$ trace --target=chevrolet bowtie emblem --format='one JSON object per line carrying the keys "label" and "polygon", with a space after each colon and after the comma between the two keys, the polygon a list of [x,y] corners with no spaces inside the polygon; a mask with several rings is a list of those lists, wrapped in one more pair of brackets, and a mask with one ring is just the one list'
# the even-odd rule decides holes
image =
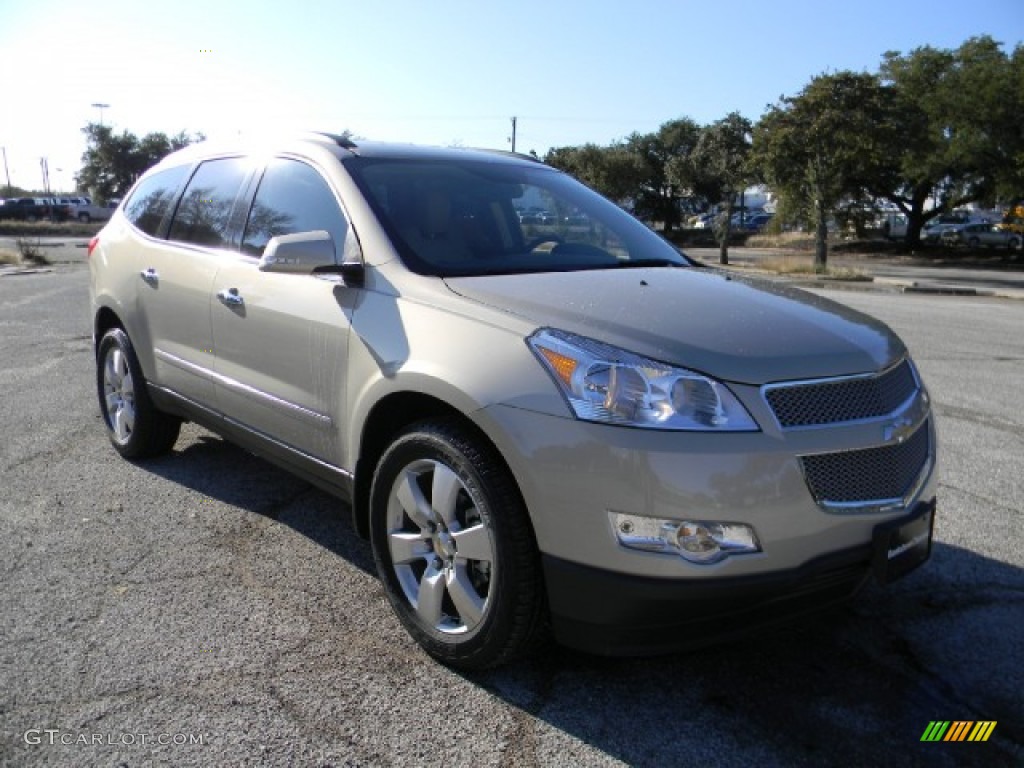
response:
{"label": "chevrolet bowtie emblem", "polygon": [[908,417],[901,417],[884,426],[883,431],[883,438],[886,442],[890,442],[894,441],[899,444],[905,441],[912,431],[913,423]]}

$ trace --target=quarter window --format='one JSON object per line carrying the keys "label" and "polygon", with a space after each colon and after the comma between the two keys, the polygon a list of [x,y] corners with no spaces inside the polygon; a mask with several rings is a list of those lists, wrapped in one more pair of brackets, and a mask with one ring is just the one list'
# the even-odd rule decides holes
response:
{"label": "quarter window", "polygon": [[325,230],[332,235],[337,253],[342,251],[347,231],[347,223],[331,190],[317,171],[305,163],[290,159],[278,158],[270,162],[261,181],[249,215],[242,244],[243,252],[255,256],[261,255],[268,241],[275,236],[318,230]]}
{"label": "quarter window", "polygon": [[135,189],[126,203],[124,210],[125,215],[134,226],[150,236],[157,236],[160,226],[172,203],[175,193],[187,174],[188,166],[178,166],[152,175],[141,182]]}
{"label": "quarter window", "polygon": [[234,203],[251,167],[243,158],[228,158],[203,162],[190,180],[179,203],[170,229],[169,238],[211,247],[230,247],[229,224]]}

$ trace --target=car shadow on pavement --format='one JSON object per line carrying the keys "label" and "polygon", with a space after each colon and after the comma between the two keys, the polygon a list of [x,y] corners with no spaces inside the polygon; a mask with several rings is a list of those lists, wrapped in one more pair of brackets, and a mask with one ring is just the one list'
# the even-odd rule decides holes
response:
{"label": "car shadow on pavement", "polygon": [[344,558],[367,573],[377,576],[369,545],[360,538],[352,526],[349,505],[232,443],[213,434],[205,433],[186,447],[167,456],[149,460],[139,465],[143,469],[216,500],[285,524],[331,552]]}
{"label": "car shadow on pavement", "polygon": [[[785,628],[704,649],[657,658],[607,659],[556,648],[540,658],[474,677],[479,684],[538,719],[630,765],[721,764],[883,765],[899,754],[901,765],[1019,765],[1024,751],[1024,653],[1019,629],[1024,587],[1024,570],[958,547],[936,543],[930,563],[886,590],[870,582],[853,603]],[[988,744],[971,744],[971,751],[942,751],[920,741],[926,726],[933,720],[995,721],[999,724]]]}
{"label": "car shadow on pavement", "polygon": [[[852,604],[773,632],[690,652],[651,658],[600,658],[558,647],[494,671],[460,676],[513,708],[515,733],[506,737],[540,764],[572,760],[573,744],[583,743],[629,765],[880,765],[896,754],[905,766],[1020,765],[1024,730],[1020,693],[1024,688],[1024,654],[1020,642],[1020,608],[1024,595],[1024,569],[937,541],[929,564],[885,590],[870,583]],[[139,465],[150,472],[222,502],[282,523],[367,573],[376,576],[369,544],[355,534],[344,503],[216,436],[202,435],[180,452]],[[991,740],[983,744],[937,745],[920,741],[924,730],[935,720],[997,721]],[[437,668],[438,677],[458,674]]]}

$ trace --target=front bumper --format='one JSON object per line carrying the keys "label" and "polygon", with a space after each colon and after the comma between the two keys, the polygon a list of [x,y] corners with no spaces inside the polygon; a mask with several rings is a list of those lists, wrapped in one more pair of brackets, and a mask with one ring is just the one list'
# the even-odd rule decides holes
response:
{"label": "front bumper", "polygon": [[[542,557],[555,638],[563,645],[602,655],[643,655],[690,649],[786,625],[852,599],[873,573],[882,581],[888,580],[878,561],[878,546],[871,544],[816,557],[795,569],[758,575],[699,581],[660,579],[614,573],[548,556]],[[906,520],[919,519],[923,513],[934,519],[935,499],[919,505]],[[921,563],[917,561],[899,570],[900,577]]]}
{"label": "front bumper", "polygon": [[[922,500],[933,506],[937,487],[934,424],[929,416],[922,423],[929,440],[928,470],[905,507],[864,512],[825,509],[810,493],[800,457],[838,451],[864,452],[885,443],[880,424],[856,424],[787,433],[767,427],[763,432],[726,434],[664,433],[583,422],[505,406],[495,406],[478,413],[478,422],[505,456],[523,494],[541,552],[555,634],[566,645],[605,654],[658,652],[706,643],[792,618],[852,598],[869,576],[879,549],[875,533],[922,509]],[[714,564],[694,564],[675,555],[640,551],[618,545],[609,514],[743,523],[755,527],[762,552],[729,557]]]}

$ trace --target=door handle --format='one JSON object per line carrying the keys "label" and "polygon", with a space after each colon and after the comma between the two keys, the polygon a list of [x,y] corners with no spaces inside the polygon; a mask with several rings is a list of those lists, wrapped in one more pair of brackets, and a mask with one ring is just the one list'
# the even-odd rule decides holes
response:
{"label": "door handle", "polygon": [[226,305],[231,306],[240,306],[244,305],[244,300],[236,288],[232,288],[228,289],[223,289],[217,292],[217,298]]}
{"label": "door handle", "polygon": [[148,284],[153,285],[157,285],[159,281],[159,276],[157,272],[154,268],[148,268],[140,272],[141,278]]}

